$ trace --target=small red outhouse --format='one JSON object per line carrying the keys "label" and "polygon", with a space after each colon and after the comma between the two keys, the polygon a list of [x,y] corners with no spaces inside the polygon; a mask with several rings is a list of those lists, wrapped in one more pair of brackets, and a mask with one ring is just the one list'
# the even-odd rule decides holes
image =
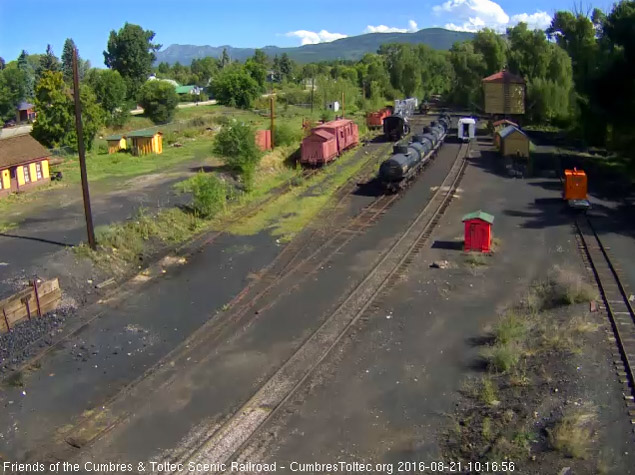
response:
{"label": "small red outhouse", "polygon": [[271,130],[258,130],[256,132],[255,139],[257,147],[262,151],[272,150],[271,137]]}
{"label": "small red outhouse", "polygon": [[494,216],[480,210],[463,216],[462,220],[464,223],[464,251],[467,252],[473,251],[478,252],[491,252],[491,230],[494,220]]}

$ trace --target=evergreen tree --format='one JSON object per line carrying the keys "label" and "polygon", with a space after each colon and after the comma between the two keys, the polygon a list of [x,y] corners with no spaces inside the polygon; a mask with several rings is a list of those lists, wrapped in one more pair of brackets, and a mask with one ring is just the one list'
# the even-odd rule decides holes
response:
{"label": "evergreen tree", "polygon": [[222,54],[220,61],[220,67],[223,68],[227,67],[231,62],[231,60],[227,52],[226,48],[224,48]]}
{"label": "evergreen tree", "polygon": [[38,77],[41,76],[44,71],[52,71],[54,72],[60,70],[60,64],[59,59],[55,56],[51,45],[49,43],[47,46],[46,53],[40,57],[40,62],[38,70]]}
{"label": "evergreen tree", "polygon": [[22,51],[17,61],[17,66],[24,74],[25,87],[24,92],[25,97],[22,99],[31,98],[34,96],[35,82],[35,72],[33,66],[29,63],[28,58],[28,54],[26,50],[22,50]]}
{"label": "evergreen tree", "polygon": [[73,79],[73,72],[72,68],[73,54],[75,47],[75,43],[71,38],[67,38],[64,44],[63,51],[61,59],[62,63],[61,67],[63,74],[64,80],[70,83]]}

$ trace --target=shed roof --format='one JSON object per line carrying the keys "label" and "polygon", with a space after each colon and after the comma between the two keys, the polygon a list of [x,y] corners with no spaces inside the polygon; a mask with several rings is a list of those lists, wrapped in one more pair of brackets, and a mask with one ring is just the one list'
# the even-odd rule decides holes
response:
{"label": "shed roof", "polygon": [[525,84],[525,80],[521,77],[510,72],[506,70],[504,70],[487,77],[482,80],[484,82],[497,83],[508,82],[512,83]]}
{"label": "shed roof", "polygon": [[195,86],[193,85],[185,85],[183,86],[177,86],[175,90],[177,94],[186,94],[190,93],[194,90]]}
{"label": "shed roof", "polygon": [[29,134],[26,134],[0,140],[0,168],[5,168],[15,166],[41,158],[45,158],[50,155],[49,151],[44,147]]}
{"label": "shed roof", "polygon": [[494,128],[495,127],[505,124],[512,125],[516,127],[519,127],[518,124],[511,121],[507,119],[500,119],[502,120],[495,121],[493,124]]}
{"label": "shed roof", "polygon": [[122,135],[111,135],[104,138],[107,141],[118,141],[125,137]]}
{"label": "shed roof", "polygon": [[133,138],[138,137],[152,137],[157,134],[163,135],[162,134],[162,133],[158,131],[148,130],[137,130],[139,131],[135,131],[127,133],[126,136],[129,137]]}
{"label": "shed roof", "polygon": [[526,134],[523,131],[516,127],[511,125],[498,132],[498,133],[501,138],[504,138],[515,132],[518,132],[524,136],[528,138]]}
{"label": "shed roof", "polygon": [[462,219],[463,222],[474,219],[479,219],[484,221],[490,224],[493,224],[494,220],[494,216],[481,210],[480,210],[464,215]]}
{"label": "shed roof", "polygon": [[19,111],[32,109],[36,106],[33,104],[29,103],[25,101],[22,101],[18,104],[17,109]]}

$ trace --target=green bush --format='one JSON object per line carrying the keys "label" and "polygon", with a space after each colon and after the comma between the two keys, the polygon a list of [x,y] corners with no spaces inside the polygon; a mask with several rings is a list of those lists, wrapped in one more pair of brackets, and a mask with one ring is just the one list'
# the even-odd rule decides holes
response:
{"label": "green bush", "polygon": [[302,140],[303,136],[303,130],[300,128],[294,128],[291,124],[285,123],[279,123],[275,126],[274,135],[274,142],[275,146],[282,146],[298,144]]}
{"label": "green bush", "polygon": [[209,218],[221,211],[225,209],[227,197],[227,185],[214,175],[200,172],[188,181],[183,190],[191,192],[193,197],[192,208],[197,216],[204,218]]}
{"label": "green bush", "polygon": [[252,102],[260,95],[260,88],[258,84],[245,69],[241,64],[234,64],[225,68],[214,78],[211,86],[214,96],[220,104],[226,105],[232,107],[237,107],[246,109],[251,107]]}
{"label": "green bush", "polygon": [[256,168],[262,157],[262,153],[257,147],[255,143],[255,132],[253,128],[246,124],[235,121],[223,126],[216,136],[214,142],[214,153],[224,158],[227,165],[242,178],[244,185],[247,190],[251,189]]}
{"label": "green bush", "polygon": [[158,80],[148,81],[141,87],[139,94],[139,103],[144,110],[145,115],[151,119],[155,123],[166,123],[172,120],[179,101],[178,95],[176,93],[173,85],[167,82]]}

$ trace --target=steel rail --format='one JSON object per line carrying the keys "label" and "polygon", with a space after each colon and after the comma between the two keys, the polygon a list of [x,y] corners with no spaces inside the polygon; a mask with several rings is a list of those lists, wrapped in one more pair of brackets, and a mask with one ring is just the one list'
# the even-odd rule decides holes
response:
{"label": "steel rail", "polygon": [[466,155],[469,145],[462,144],[452,167],[442,184],[425,207],[364,279],[322,325],[308,337],[289,359],[262,385],[250,399],[222,424],[214,429],[189,449],[181,450],[179,455],[167,458],[172,462],[181,463],[186,467],[188,462],[203,463],[224,463],[237,459],[266,423],[271,420],[310,377],[352,327],[366,312],[377,297],[395,282],[394,276],[405,268],[420,249],[455,193],[467,165]]}

